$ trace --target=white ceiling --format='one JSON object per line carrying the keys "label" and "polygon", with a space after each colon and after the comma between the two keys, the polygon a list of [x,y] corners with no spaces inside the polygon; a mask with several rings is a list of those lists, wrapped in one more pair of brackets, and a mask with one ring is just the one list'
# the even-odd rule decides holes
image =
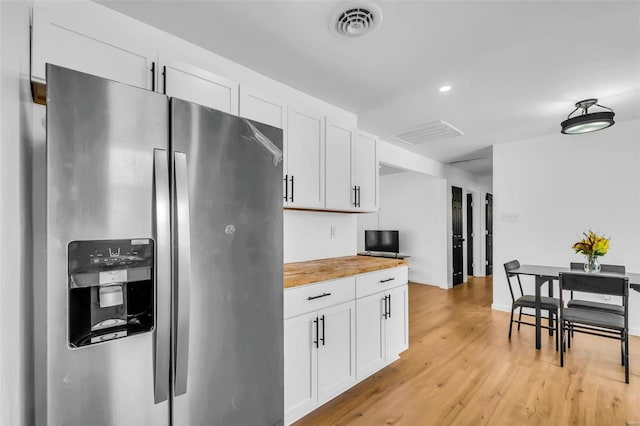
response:
{"label": "white ceiling", "polygon": [[[603,104],[614,109],[617,122],[640,117],[640,1],[376,1],[383,11],[383,23],[377,31],[363,38],[351,40],[339,38],[330,31],[328,21],[334,7],[342,3],[323,1],[106,1],[101,3],[208,49],[270,77],[357,114],[360,128],[379,135],[384,139],[443,162],[491,157],[491,145],[559,132],[559,124],[581,99],[595,97]],[[465,136],[429,143],[418,147],[395,141],[390,136],[434,120],[444,120],[463,131]],[[490,174],[491,160],[454,164],[477,174]],[[440,93],[438,89],[447,83],[454,87],[449,93]]]}

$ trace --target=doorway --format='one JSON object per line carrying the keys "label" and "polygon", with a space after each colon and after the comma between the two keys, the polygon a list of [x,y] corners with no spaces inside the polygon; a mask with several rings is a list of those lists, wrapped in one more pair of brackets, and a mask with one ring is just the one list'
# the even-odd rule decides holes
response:
{"label": "doorway", "polygon": [[453,274],[452,281],[454,286],[463,282],[463,269],[464,259],[463,244],[464,240],[463,235],[463,205],[462,188],[452,186],[452,244]]}
{"label": "doorway", "polygon": [[474,276],[474,263],[473,261],[474,257],[473,255],[474,249],[473,216],[473,197],[471,193],[467,193],[467,234],[467,276]]}
{"label": "doorway", "polygon": [[485,216],[486,228],[485,232],[486,236],[485,240],[486,272],[486,276],[492,275],[492,261],[493,257],[492,242],[493,222],[492,213],[493,215],[492,202],[492,194],[486,194],[485,207]]}

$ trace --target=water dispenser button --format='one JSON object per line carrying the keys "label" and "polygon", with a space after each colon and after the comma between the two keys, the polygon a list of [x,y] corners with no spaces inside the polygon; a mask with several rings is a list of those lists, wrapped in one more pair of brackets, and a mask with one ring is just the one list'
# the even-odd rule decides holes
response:
{"label": "water dispenser button", "polygon": [[100,287],[99,292],[99,297],[100,307],[103,308],[120,305],[122,305],[124,300],[123,295],[123,290],[121,285],[114,285],[112,286],[108,286]]}

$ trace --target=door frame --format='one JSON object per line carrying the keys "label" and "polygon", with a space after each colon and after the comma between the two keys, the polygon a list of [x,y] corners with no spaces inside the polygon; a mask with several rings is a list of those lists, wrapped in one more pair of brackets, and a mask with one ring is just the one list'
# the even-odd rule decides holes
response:
{"label": "door frame", "polygon": [[[484,225],[485,230],[484,243],[485,248],[484,255],[485,276],[489,276],[493,274],[493,222],[494,224],[493,215],[493,193],[486,193],[484,199],[485,199],[484,206]],[[488,236],[491,231],[491,237]]]}
{"label": "door frame", "polygon": [[[451,277],[453,286],[464,283],[465,281],[465,268],[464,225],[464,210],[465,202],[464,191],[462,187],[451,185],[451,220],[450,224],[451,228],[451,255],[452,262]],[[458,225],[459,229],[456,232],[456,215],[454,205],[456,203],[455,194],[459,191],[460,198],[460,216],[459,218],[460,222]],[[456,253],[457,248],[460,250],[460,259],[457,258]],[[460,267],[458,271],[456,271],[456,261],[459,261]]]}
{"label": "door frame", "polygon": [[471,191],[467,191],[466,196],[466,205],[465,218],[466,228],[465,232],[466,238],[466,247],[465,251],[467,256],[466,269],[466,273],[467,281],[469,276],[474,276],[475,260],[475,252],[474,217],[474,206],[475,194]]}

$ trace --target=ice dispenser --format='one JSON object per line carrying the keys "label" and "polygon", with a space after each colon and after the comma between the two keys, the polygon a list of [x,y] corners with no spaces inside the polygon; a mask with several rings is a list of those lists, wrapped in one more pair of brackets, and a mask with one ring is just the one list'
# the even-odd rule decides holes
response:
{"label": "ice dispenser", "polygon": [[68,246],[69,326],[69,346],[79,347],[150,331],[154,325],[154,244],[152,239],[128,239],[117,240],[72,241]]}

